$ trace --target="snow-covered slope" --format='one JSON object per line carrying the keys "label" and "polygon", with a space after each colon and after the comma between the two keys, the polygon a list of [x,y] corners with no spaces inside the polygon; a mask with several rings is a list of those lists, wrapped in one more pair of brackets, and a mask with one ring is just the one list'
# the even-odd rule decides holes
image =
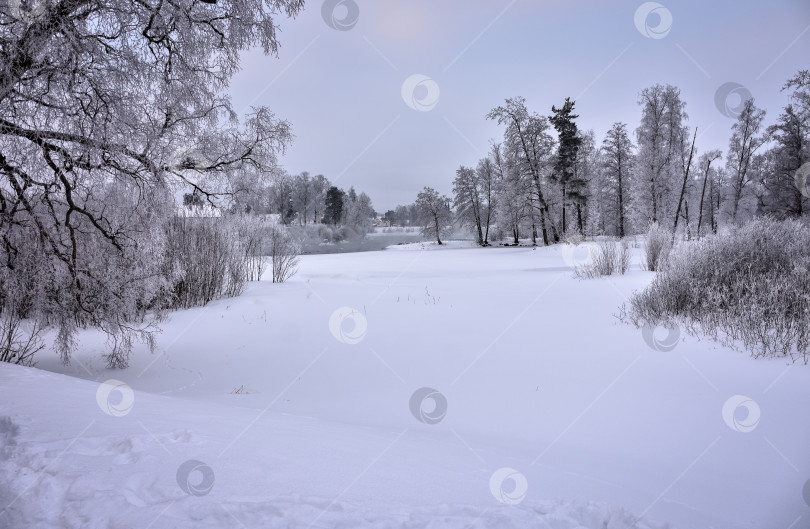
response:
{"label": "snow-covered slope", "polygon": [[[103,337],[87,332],[71,367],[61,366],[55,357],[40,356],[39,370],[0,364],[0,510],[0,527],[502,527],[601,528],[641,527],[711,528],[810,527],[810,509],[801,492],[810,475],[809,371],[806,367],[759,360],[686,336],[670,351],[656,350],[648,334],[617,322],[614,316],[624,298],[653,277],[635,267],[628,276],[588,281],[573,280],[568,266],[575,257],[559,248],[443,248],[426,251],[413,250],[303,257],[301,272],[286,284],[256,283],[241,297],[174,314],[164,326],[157,354],[138,349],[128,371],[103,369]],[[658,330],[659,350],[669,348]]]}
{"label": "snow-covered slope", "polygon": [[[2,527],[114,528],[149,527],[280,527],[543,527],[543,520],[551,527],[630,527],[635,518],[602,505],[527,501],[519,506],[501,505],[489,496],[487,467],[462,450],[456,438],[431,432],[352,427],[328,421],[291,416],[271,411],[260,415],[254,410],[136,392],[131,412],[121,418],[104,414],[95,404],[98,384],[36,370],[5,365],[0,368],[0,382],[11,398],[12,422],[4,422],[7,458],[3,463],[1,502],[9,506],[0,523]],[[482,482],[482,492],[468,497],[476,503],[448,503],[444,488],[472,488],[463,483],[470,478]],[[408,501],[416,487],[437,501],[414,505]],[[200,473],[177,475],[183,464],[191,459]],[[191,493],[183,490],[177,480],[188,480]],[[207,482],[201,465],[211,470]]]}

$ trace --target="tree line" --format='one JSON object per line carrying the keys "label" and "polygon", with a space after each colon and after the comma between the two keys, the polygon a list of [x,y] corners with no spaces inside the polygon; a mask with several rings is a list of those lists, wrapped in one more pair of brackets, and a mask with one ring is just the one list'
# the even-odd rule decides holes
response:
{"label": "tree line", "polygon": [[348,226],[361,233],[368,232],[373,225],[373,220],[377,216],[370,198],[365,192],[357,193],[353,186],[346,191],[338,187],[321,174],[312,176],[306,171],[296,175],[292,175],[280,169],[267,183],[261,184],[246,192],[235,196],[231,207],[233,211],[248,214],[275,214],[284,226],[305,226],[313,224],[325,224],[335,226]]}
{"label": "tree line", "polygon": [[509,237],[515,245],[524,237],[535,243],[552,244],[571,236],[623,236],[644,232],[654,223],[687,239],[717,232],[720,227],[740,225],[755,217],[796,218],[807,216],[810,209],[810,187],[806,181],[810,158],[810,71],[802,70],[784,84],[790,101],[771,125],[765,125],[765,110],[758,107],[752,97],[739,103],[726,152],[715,150],[700,152],[697,145],[698,127],[690,128],[685,104],[677,86],[656,84],[641,91],[638,100],[643,116],[632,134],[627,123],[615,122],[600,143],[592,130],[580,130],[574,102],[567,97],[559,107],[552,105],[548,116],[528,110],[524,97],[511,98],[485,115],[503,127],[503,138],[492,142],[490,152],[473,166],[461,165],[456,171],[450,198],[426,186],[413,204],[385,213],[396,224],[417,224],[440,242],[442,233],[453,224],[470,228],[479,244],[486,246],[494,239]]}

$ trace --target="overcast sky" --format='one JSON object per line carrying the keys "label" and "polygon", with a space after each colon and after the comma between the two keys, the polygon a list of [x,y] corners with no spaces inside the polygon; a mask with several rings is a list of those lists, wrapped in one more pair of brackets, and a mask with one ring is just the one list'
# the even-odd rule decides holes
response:
{"label": "overcast sky", "polygon": [[638,92],[655,83],[669,83],[680,87],[691,127],[699,127],[699,151],[719,148],[726,152],[733,112],[741,96],[750,93],[767,112],[766,123],[772,123],[787,100],[780,87],[800,69],[810,69],[810,0],[721,0],[652,2],[591,0],[308,0],[304,12],[294,20],[279,18],[281,46],[279,59],[254,52],[243,55],[242,71],[232,82],[231,91],[236,108],[263,104],[292,123],[296,140],[281,161],[290,173],[321,173],[342,188],[368,192],[378,212],[411,202],[425,184],[448,194],[458,165],[473,165],[487,153],[491,140],[502,138],[502,130],[483,116],[507,97],[524,96],[530,109],[546,115],[567,96],[575,99],[580,129],[593,129],[599,143],[612,122],[623,121],[634,131],[639,121]]}

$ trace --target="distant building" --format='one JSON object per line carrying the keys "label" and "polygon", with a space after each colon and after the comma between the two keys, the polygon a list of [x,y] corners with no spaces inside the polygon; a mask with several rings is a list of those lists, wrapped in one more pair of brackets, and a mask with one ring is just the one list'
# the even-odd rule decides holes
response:
{"label": "distant building", "polygon": [[[182,205],[177,208],[177,216],[185,218],[219,218],[223,216],[222,209],[213,207],[209,204],[200,204],[198,205]],[[273,225],[277,225],[281,224],[281,214],[258,214],[250,216],[261,220],[265,223]]]}
{"label": "distant building", "polygon": [[177,213],[178,217],[191,218],[218,218],[222,216],[222,212],[219,208],[215,208],[208,204],[202,204],[198,205],[184,205],[178,206]]}

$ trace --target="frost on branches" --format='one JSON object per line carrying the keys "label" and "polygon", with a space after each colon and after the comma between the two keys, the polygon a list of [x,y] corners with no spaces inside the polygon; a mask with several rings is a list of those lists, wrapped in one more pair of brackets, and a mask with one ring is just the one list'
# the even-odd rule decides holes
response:
{"label": "frost on branches", "polygon": [[56,348],[67,363],[79,328],[96,327],[107,333],[110,343],[109,366],[124,367],[134,339],[153,344],[154,327],[166,305],[171,285],[164,273],[165,223],[175,212],[175,196],[192,191],[212,206],[225,206],[248,181],[261,181],[277,167],[277,156],[291,140],[289,125],[265,108],[252,108],[241,124],[224,89],[238,67],[239,52],[255,45],[274,55],[279,47],[273,18],[280,15],[295,16],[303,6],[302,0],[274,0],[143,2],[116,0],[75,0],[43,3],[31,16],[22,17],[5,2],[0,7],[0,272],[0,321],[26,320],[57,328]]}

